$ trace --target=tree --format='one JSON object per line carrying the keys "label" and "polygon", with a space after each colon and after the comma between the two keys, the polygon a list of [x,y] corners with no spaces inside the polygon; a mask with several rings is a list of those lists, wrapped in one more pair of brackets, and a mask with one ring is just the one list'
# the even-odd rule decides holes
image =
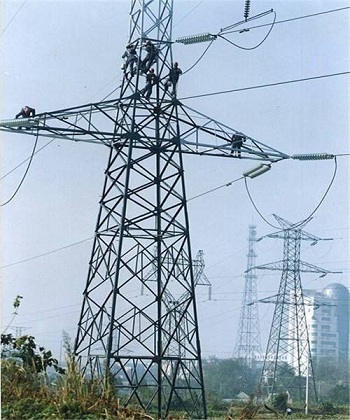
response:
{"label": "tree", "polygon": [[349,405],[350,401],[350,389],[348,385],[341,385],[337,384],[330,392],[329,396],[332,402],[336,403],[337,404],[344,404]]}
{"label": "tree", "polygon": [[44,347],[36,345],[34,336],[25,335],[18,338],[13,337],[12,334],[1,334],[1,346],[2,344],[1,357],[4,359],[12,358],[13,359],[21,359],[23,366],[27,367],[37,373],[46,372],[47,367],[53,367],[57,373],[64,373],[64,370],[58,366],[58,360],[53,357],[51,351],[46,351]]}
{"label": "tree", "polygon": [[252,393],[254,390],[257,382],[258,376],[254,370],[249,368],[241,359],[219,359],[215,357],[211,357],[208,359],[203,361],[203,368],[206,392],[214,398],[216,397],[220,399],[233,399],[238,393],[242,391],[248,394]]}

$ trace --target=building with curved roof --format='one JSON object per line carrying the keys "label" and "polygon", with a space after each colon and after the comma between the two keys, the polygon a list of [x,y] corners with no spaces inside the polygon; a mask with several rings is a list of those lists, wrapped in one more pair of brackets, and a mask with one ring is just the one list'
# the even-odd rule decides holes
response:
{"label": "building with curved roof", "polygon": [[311,352],[312,358],[329,358],[337,360],[345,360],[349,359],[349,322],[350,306],[349,290],[344,285],[337,283],[332,283],[327,286],[320,292],[312,290],[304,290],[304,295],[306,307],[306,316],[309,333]]}

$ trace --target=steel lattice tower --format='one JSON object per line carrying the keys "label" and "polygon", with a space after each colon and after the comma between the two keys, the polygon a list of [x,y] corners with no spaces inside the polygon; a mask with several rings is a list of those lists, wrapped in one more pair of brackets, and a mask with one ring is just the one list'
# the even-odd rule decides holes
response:
{"label": "steel lattice tower", "polygon": [[274,215],[283,230],[268,235],[265,237],[284,239],[283,260],[255,267],[255,269],[282,271],[278,294],[272,300],[266,299],[259,300],[263,302],[275,302],[275,307],[264,362],[260,384],[260,392],[266,397],[271,398],[279,392],[288,392],[292,398],[300,402],[307,401],[309,396],[317,401],[317,395],[311,355],[309,338],[306,320],[305,306],[300,272],[328,274],[328,271],[300,260],[300,251],[301,241],[311,241],[313,246],[321,239],[302,230],[302,228],[308,221],[298,225],[294,225],[278,216]]}
{"label": "steel lattice tower", "polygon": [[[188,297],[188,292],[185,292],[183,295],[173,296],[167,289],[164,293],[163,302],[165,305],[167,310],[172,314],[168,321],[169,323],[168,327],[169,331],[175,331],[177,335],[177,340],[167,350],[167,355],[172,356],[178,354],[185,356],[186,352],[186,348],[183,347],[182,341],[182,337],[188,333],[191,329],[191,320],[187,318],[187,314],[183,307],[183,303],[187,301]],[[204,273],[205,264],[202,250],[198,250],[196,257],[192,262],[194,277],[194,285],[204,285],[209,287],[209,300],[211,296],[211,285],[208,279]],[[157,268],[154,262],[152,269],[145,278],[145,282],[157,282]],[[172,260],[163,261],[163,265],[174,266],[174,262]],[[188,261],[182,261],[182,263],[188,265]],[[185,270],[188,268],[183,266],[181,270]],[[177,264],[176,269],[178,268],[179,264]],[[144,293],[144,288],[141,292]]]}
{"label": "steel lattice tower", "polygon": [[[183,159],[184,154],[255,160],[269,164],[290,157],[262,143],[183,104],[165,88],[165,81],[173,65],[172,36],[173,0],[131,0],[129,44],[134,44],[140,59],[145,57],[143,45],[147,38],[158,48],[157,61],[153,66],[159,79],[149,99],[143,93],[144,75],[138,70],[133,78],[123,77],[119,98],[38,114],[33,118],[0,121],[0,130],[19,134],[60,138],[77,142],[87,142],[105,146],[109,152],[89,268],[74,350],[86,377],[111,379],[124,406],[137,405],[163,419],[174,409],[186,411],[191,418],[206,418],[206,409],[195,294],[195,280],[191,254]],[[156,267],[156,282],[149,282],[147,276],[152,267]],[[244,135],[244,145],[238,150],[233,139]],[[144,289],[146,294],[138,296],[135,292]]]}
{"label": "steel lattice tower", "polygon": [[259,313],[257,301],[257,277],[254,269],[256,258],[254,247],[256,240],[256,226],[250,225],[249,228],[249,237],[248,239],[249,245],[247,257],[247,269],[244,276],[245,282],[239,325],[234,353],[234,357],[242,359],[249,368],[256,367],[256,362],[261,359],[262,353],[260,336]]}

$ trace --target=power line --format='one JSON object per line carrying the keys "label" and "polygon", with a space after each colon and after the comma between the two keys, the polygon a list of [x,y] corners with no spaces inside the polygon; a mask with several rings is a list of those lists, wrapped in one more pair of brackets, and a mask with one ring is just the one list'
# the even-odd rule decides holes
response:
{"label": "power line", "polygon": [[11,19],[1,32],[0,34],[0,38],[8,28],[13,21],[16,17],[20,11],[24,6],[27,1],[28,0],[24,0],[22,4],[19,7],[12,18]]}
{"label": "power line", "polygon": [[[225,187],[229,187],[234,183],[239,181],[245,178],[246,189],[251,202],[252,202],[253,206],[262,219],[268,224],[273,227],[275,227],[267,221],[265,217],[261,213],[257,207],[250,193],[247,185],[246,178],[242,176],[233,180],[220,185],[216,187],[199,194],[188,199],[187,202],[194,200],[208,194],[216,191]],[[93,239],[93,236],[85,239],[67,245],[44,253],[5,265],[0,267],[1,268],[6,268],[10,267],[26,262],[48,255],[52,254],[71,247],[75,246]],[[322,203],[328,193],[329,190],[334,181],[337,169],[336,167],[331,181],[323,197],[320,202],[312,213],[307,217],[310,218],[315,213]],[[237,252],[237,253],[242,252],[242,250]],[[211,267],[206,268],[210,269]],[[225,260],[219,261],[221,262]]]}
{"label": "power line", "polygon": [[[222,29],[219,33],[215,35],[215,36],[199,58],[192,66],[183,73],[184,74],[188,72],[194,68],[202,59],[212,45],[213,41],[219,37],[224,40],[236,47],[245,50],[252,50],[257,48],[263,44],[270,34],[275,24],[285,23],[297,20],[302,19],[313,17],[321,15],[344,10],[349,9],[350,7],[346,7],[342,8],[334,9],[331,10],[302,16],[283,20],[279,21],[275,21],[277,16],[275,11],[274,14],[274,19],[272,23],[265,24],[252,26],[244,29],[237,29],[230,31],[226,31]],[[250,48],[241,46],[235,43],[223,36],[223,34],[237,33],[238,32],[240,33],[249,31],[253,29],[261,28],[267,26],[271,26],[267,34],[262,41],[255,46]],[[190,13],[194,10],[193,9]]]}
{"label": "power line", "polygon": [[212,189],[206,191],[196,196],[190,198],[186,201],[188,202],[198,198],[215,191],[225,187],[231,186],[234,183],[238,181],[243,179],[244,177],[242,176],[234,180],[227,183],[221,185]]}
{"label": "power line", "polygon": [[[95,237],[91,237],[84,239],[53,250],[39,254],[38,255],[21,260],[5,265],[1,266],[0,268],[6,268],[30,261],[55,253],[80,244],[89,241],[93,239]],[[186,201],[188,202],[198,198],[215,191],[225,187],[231,186],[234,183],[242,179],[243,179],[243,176],[232,181],[226,183],[214,188],[204,192],[196,196],[190,198]]]}
{"label": "power line", "polygon": [[180,98],[179,100],[195,99],[198,98],[211,96],[223,94],[243,91],[256,89],[276,86],[281,85],[301,82],[306,81],[314,80],[331,77],[346,75],[350,73],[349,71],[334,73],[323,75],[291,80],[260,85],[255,85],[255,86],[233,89],[228,90],[208,93]]}
{"label": "power line", "polygon": [[[293,21],[314,17],[322,15],[331,13],[350,9],[349,5],[348,7],[339,8],[337,9],[333,9],[326,11],[300,16],[299,17],[291,18],[279,21],[276,21],[275,24],[287,23]],[[270,24],[261,24],[263,25],[258,25],[246,28],[246,30],[250,30],[268,26],[270,26]],[[237,29],[230,32],[225,32],[228,33],[240,32],[243,30],[239,29]]]}
{"label": "power line", "polygon": [[[35,151],[34,155],[29,157],[25,159],[0,178],[1,181],[5,178],[33,157],[33,156],[41,151],[48,146],[55,140],[56,140],[56,137],[53,137],[53,138],[42,146],[42,147]],[[122,86],[118,86],[118,87],[114,89],[104,97],[101,101],[105,100],[121,87]],[[99,92],[104,89],[104,87],[108,85],[110,82],[106,84],[97,92]],[[78,122],[79,120],[84,117],[81,117],[77,119]],[[93,94],[92,97],[97,95]],[[115,78],[111,79],[114,80],[114,79]]]}
{"label": "power line", "polygon": [[188,69],[183,72],[183,76],[184,75],[190,71],[200,62],[207,52],[213,43],[214,42],[214,38],[209,44],[201,55],[196,61],[195,63],[191,65]]}
{"label": "power line", "polygon": [[1,205],[2,208],[4,206],[11,202],[14,197],[15,197],[22,185],[27,175],[33,159],[35,152],[38,140],[38,135],[37,133],[36,137],[32,153],[29,159],[29,162],[26,169],[24,174],[19,184],[16,189],[12,195],[7,201],[2,204]]}
{"label": "power line", "polygon": [[[332,178],[325,192],[317,206],[314,209],[309,215],[309,216],[300,221],[293,225],[293,228],[296,228],[303,224],[307,221],[309,221],[319,208],[324,201],[330,190],[334,182],[337,172],[337,160],[335,156],[334,158],[334,170]],[[254,208],[260,217],[270,226],[276,229],[279,229],[279,227],[272,224],[266,219],[256,205],[250,193],[247,182],[247,178],[245,176],[245,185],[247,194]]]}
{"label": "power line", "polygon": [[[2,180],[12,173],[13,172],[20,167],[25,163],[33,157],[31,156],[28,157],[13,168],[8,172],[1,177],[0,180]],[[43,149],[53,142],[56,139],[54,138],[37,150],[35,152],[33,156],[38,153]]]}
{"label": "power line", "polygon": [[[266,35],[258,44],[253,47],[244,47],[232,42],[232,41],[226,38],[223,34],[229,33],[231,32],[225,32],[225,30],[221,28],[220,32],[214,35],[209,34],[212,38],[211,37],[211,41],[204,51],[194,64],[184,72],[183,71],[183,75],[187,73],[195,67],[203,58],[213,43],[217,38],[220,38],[226,41],[236,47],[245,50],[253,50],[257,48],[263,44],[266,40],[270,34],[274,26],[276,19],[277,14],[274,11],[274,18],[273,23],[269,24],[271,27]],[[261,17],[261,15],[257,15],[254,19]],[[237,25],[241,24],[243,22],[236,24]]]}
{"label": "power line", "polygon": [[90,237],[77,242],[73,243],[67,245],[50,251],[31,257],[12,263],[2,266],[0,268],[6,268],[10,267],[26,262],[45,256],[52,254],[59,251],[64,250],[73,246],[75,246],[85,242],[90,241],[94,237]]}
{"label": "power line", "polygon": [[173,25],[173,29],[174,28],[184,20],[197,8],[204,2],[204,0],[200,0],[198,4],[193,7],[192,8],[189,12]]}
{"label": "power line", "polygon": [[253,47],[244,47],[237,44],[228,39],[221,34],[219,32],[218,36],[234,46],[240,49],[247,50],[252,50],[256,49],[262,45],[264,43],[271,33],[276,21],[276,12],[272,12],[274,13],[274,19],[272,23],[266,25],[271,26],[268,32],[265,36],[258,44]]}

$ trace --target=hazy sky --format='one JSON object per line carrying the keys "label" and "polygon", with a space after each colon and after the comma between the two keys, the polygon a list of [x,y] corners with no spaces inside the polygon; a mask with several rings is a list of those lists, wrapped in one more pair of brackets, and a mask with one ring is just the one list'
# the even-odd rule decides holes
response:
{"label": "hazy sky", "polygon": [[[328,194],[305,229],[316,236],[335,239],[311,247],[309,242],[302,244],[302,260],[341,273],[320,278],[316,275],[302,275],[304,288],[321,289],[334,281],[348,286],[349,262],[349,181],[348,113],[349,75],[330,76],[349,70],[349,1],[279,1],[251,0],[251,16],[273,8],[277,15],[275,24],[268,38],[256,49],[270,28],[263,27],[230,36],[234,43],[249,50],[236,47],[222,40],[216,40],[201,61],[179,79],[178,98],[318,76],[330,75],[320,79],[184,100],[185,104],[288,154],[326,152],[338,155],[336,176]],[[16,328],[37,338],[37,342],[52,350],[58,357],[63,329],[74,339],[85,285],[97,214],[108,150],[101,146],[55,140],[35,155],[25,181],[12,201],[1,208],[2,331],[12,322],[7,332],[15,332]],[[1,5],[1,119],[13,118],[23,105],[34,106],[38,112],[50,111],[100,100],[120,85],[122,75],[120,67],[129,29],[129,0],[99,1],[4,0]],[[244,182],[240,181],[189,202],[191,237],[193,256],[201,248],[204,252],[207,276],[212,284],[212,300],[208,301],[208,289],[199,286],[197,290],[202,352],[204,356],[231,357],[235,344],[244,282],[249,224],[256,224],[259,237],[275,231],[256,212],[247,195]],[[248,181],[249,189],[257,208],[270,223],[275,224],[274,213],[292,222],[303,220],[318,206],[331,181],[335,168],[334,160],[307,162],[289,160],[273,165],[272,170],[258,178]],[[217,33],[220,29],[243,19],[244,1],[174,1],[174,37],[205,32]],[[209,157],[185,156],[187,194],[190,198],[240,177],[244,171],[257,165],[253,162]],[[15,191],[25,172],[26,164],[16,167],[30,156],[34,143],[34,137],[16,134],[1,133],[1,202],[5,203]],[[282,260],[282,240],[266,239],[256,244],[257,265]],[[185,73],[201,55],[208,44],[183,45],[174,44],[174,56]],[[258,271],[258,289],[260,298],[276,294],[281,273]],[[260,304],[262,347],[266,344],[273,308],[271,304]],[[14,320],[12,304],[17,294],[24,297]],[[248,26],[273,22],[273,14]],[[38,148],[48,144],[49,138],[40,138]],[[281,22],[312,14],[318,16]],[[339,8],[347,9],[324,14],[319,13]]]}

